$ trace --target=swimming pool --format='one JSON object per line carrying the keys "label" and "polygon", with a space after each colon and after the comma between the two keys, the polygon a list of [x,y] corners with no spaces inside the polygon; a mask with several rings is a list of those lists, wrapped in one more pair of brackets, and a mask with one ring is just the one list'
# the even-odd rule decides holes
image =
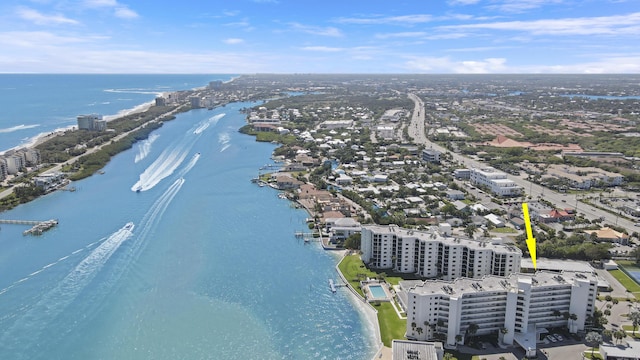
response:
{"label": "swimming pool", "polygon": [[387,297],[386,293],[381,285],[369,285],[369,290],[373,298],[378,299],[386,299]]}

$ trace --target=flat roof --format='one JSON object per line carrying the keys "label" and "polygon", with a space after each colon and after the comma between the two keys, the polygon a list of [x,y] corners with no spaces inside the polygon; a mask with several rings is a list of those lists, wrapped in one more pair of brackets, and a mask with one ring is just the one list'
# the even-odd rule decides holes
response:
{"label": "flat roof", "polygon": [[613,345],[604,343],[600,345],[600,353],[605,352],[608,357],[612,357],[630,359],[640,359],[640,341],[627,341],[628,345],[626,348],[624,345]]}
{"label": "flat roof", "polygon": [[[560,259],[537,258],[536,264],[537,266],[537,270],[546,270],[559,272],[565,270],[570,271],[583,272],[587,272],[594,273],[595,269],[587,262],[583,261]],[[521,258],[521,269],[534,269],[533,264],[531,258]]]}
{"label": "flat roof", "polygon": [[393,350],[392,359],[395,360],[414,360],[418,359],[423,360],[438,360],[437,350],[442,351],[442,343],[434,342],[408,341],[406,340],[392,340],[392,352]]}

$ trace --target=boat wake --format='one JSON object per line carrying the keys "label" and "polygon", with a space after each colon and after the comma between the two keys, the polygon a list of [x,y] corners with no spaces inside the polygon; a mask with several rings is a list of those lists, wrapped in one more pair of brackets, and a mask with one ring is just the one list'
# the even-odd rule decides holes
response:
{"label": "boat wake", "polygon": [[[1,342],[5,350],[16,342],[26,338],[37,339],[39,332],[65,310],[91,282],[100,270],[121,245],[125,241],[131,237],[134,224],[128,223],[110,236],[92,251],[63,279],[20,317],[10,328],[5,330]],[[46,266],[45,268],[52,267],[54,263]]]}
{"label": "boat wake", "polygon": [[131,189],[133,191],[146,191],[157,185],[160,181],[169,176],[178,168],[187,156],[190,147],[183,147],[177,146],[165,150],[160,155],[139,177],[139,181],[134,184]]}
{"label": "boat wake", "polygon": [[[218,121],[226,115],[224,114],[219,114],[199,123],[191,130],[178,142],[163,151],[155,161],[139,176],[139,180],[131,187],[131,191],[140,192],[149,190],[156,186],[161,181],[172,174],[182,163],[190,150],[201,135],[209,126],[217,124]],[[194,156],[196,163],[199,153]]]}
{"label": "boat wake", "polygon": [[199,124],[197,128],[192,132],[195,134],[200,134],[210,126],[215,126],[219,120],[223,118],[226,114],[225,115],[224,113],[213,116],[207,120]]}
{"label": "boat wake", "polygon": [[218,139],[219,144],[222,145],[220,152],[222,152],[229,148],[231,146],[230,141],[231,139],[229,133],[225,133],[227,132],[219,134]]}
{"label": "boat wake", "polygon": [[92,248],[96,245],[107,239],[103,238],[99,240],[91,243],[82,248],[78,249],[74,251],[69,255],[64,256],[53,262],[44,266],[37,270],[33,272],[24,278],[14,282],[14,283],[0,290],[0,296],[15,287],[21,283],[31,279],[46,270],[64,261],[69,259],[71,256]]}
{"label": "boat wake", "polygon": [[152,145],[159,137],[159,135],[155,134],[151,134],[148,138],[142,141],[138,146],[138,152],[135,157],[134,162],[137,163],[147,157],[151,149]]}

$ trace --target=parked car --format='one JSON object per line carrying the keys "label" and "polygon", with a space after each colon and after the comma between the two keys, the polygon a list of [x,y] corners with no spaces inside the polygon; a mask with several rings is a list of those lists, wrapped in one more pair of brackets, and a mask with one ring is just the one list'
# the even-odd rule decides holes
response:
{"label": "parked car", "polygon": [[556,338],[554,337],[550,334],[546,336],[546,339],[552,342],[553,343],[557,342]]}

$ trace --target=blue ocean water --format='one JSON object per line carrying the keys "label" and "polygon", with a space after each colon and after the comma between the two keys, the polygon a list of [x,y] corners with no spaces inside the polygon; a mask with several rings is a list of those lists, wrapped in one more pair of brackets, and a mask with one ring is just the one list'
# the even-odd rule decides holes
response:
{"label": "blue ocean water", "polygon": [[259,143],[237,131],[244,123],[244,117],[238,110],[252,104],[238,103],[208,111],[203,109],[184,113],[155,132],[151,138],[116,156],[104,169],[105,173],[74,183],[77,192],[56,192],[1,214],[1,219],[59,219],[59,226],[39,237],[23,237],[24,225],[1,225],[0,241],[0,359],[369,359],[376,351],[371,326],[363,316],[358,304],[346,292],[330,293],[326,279],[335,278],[336,257],[314,244],[306,244],[294,238],[294,231],[304,229],[306,214],[278,197],[273,189],[257,187],[249,181],[268,160],[274,145]]}
{"label": "blue ocean water", "polygon": [[163,92],[190,89],[207,85],[210,80],[229,80],[232,76],[226,75],[123,75],[109,74],[105,75],[17,74],[0,74],[0,152],[11,148],[26,145],[36,136],[77,125],[76,117],[81,114],[99,113],[107,117],[117,115],[149,102]]}

